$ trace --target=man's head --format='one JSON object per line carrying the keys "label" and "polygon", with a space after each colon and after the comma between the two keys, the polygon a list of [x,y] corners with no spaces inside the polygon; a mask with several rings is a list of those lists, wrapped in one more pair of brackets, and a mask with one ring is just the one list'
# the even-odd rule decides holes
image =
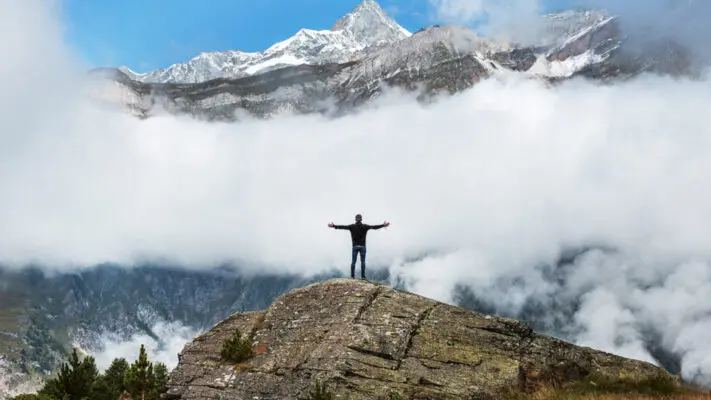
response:
{"label": "man's head", "polygon": [[360,222],[362,221],[362,217],[361,214],[357,214],[355,217],[356,222]]}

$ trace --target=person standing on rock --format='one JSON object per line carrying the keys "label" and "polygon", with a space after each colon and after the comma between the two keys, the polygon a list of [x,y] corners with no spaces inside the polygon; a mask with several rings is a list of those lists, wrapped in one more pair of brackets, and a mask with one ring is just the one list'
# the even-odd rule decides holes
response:
{"label": "person standing on rock", "polygon": [[355,223],[348,225],[336,225],[332,222],[328,223],[329,228],[348,230],[350,231],[353,246],[352,250],[351,271],[351,278],[355,278],[355,265],[358,254],[360,254],[361,268],[361,279],[365,280],[365,270],[366,266],[365,262],[366,254],[366,236],[369,229],[378,229],[389,226],[391,224],[386,221],[380,225],[372,225],[362,224],[362,215],[358,214],[355,217]]}

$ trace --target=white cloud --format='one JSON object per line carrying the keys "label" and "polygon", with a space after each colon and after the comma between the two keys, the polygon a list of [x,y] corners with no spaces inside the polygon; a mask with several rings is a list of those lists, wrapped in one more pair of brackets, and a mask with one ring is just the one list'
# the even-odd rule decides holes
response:
{"label": "white cloud", "polygon": [[711,3],[707,1],[687,0],[644,0],[628,1],[606,0],[577,0],[579,4],[608,10],[612,14],[620,16],[624,29],[630,44],[643,44],[659,40],[672,40],[681,42],[697,56],[711,58],[711,44],[708,39],[711,35],[711,27],[703,17],[711,14]]}
{"label": "white cloud", "polygon": [[576,321],[583,329],[576,342],[580,345],[596,348],[603,348],[622,356],[638,359],[654,363],[655,361],[645,348],[643,339],[635,326],[637,319],[632,311],[620,305],[618,297],[604,288],[598,286],[595,290],[584,295],[582,306],[576,316]]}
{"label": "white cloud", "polygon": [[437,18],[447,21],[455,21],[467,23],[473,20],[480,18],[485,12],[485,0],[472,0],[468,1],[458,0],[431,0],[431,5],[435,7]]}
{"label": "white cloud", "polygon": [[131,365],[138,357],[141,345],[145,348],[149,361],[156,363],[164,363],[170,371],[178,365],[178,354],[182,351],[185,344],[191,341],[199,332],[178,322],[158,322],[151,327],[151,332],[160,339],[158,340],[147,334],[135,334],[128,340],[119,336],[108,334],[103,335],[100,339],[101,349],[90,353],[95,357],[97,366],[101,372],[109,367],[112,361],[117,358],[125,358]]}
{"label": "white cloud", "polygon": [[481,34],[487,36],[493,36],[503,39],[521,42],[533,43],[532,37],[537,36],[540,32],[541,25],[538,17],[542,9],[540,0],[430,0],[430,5],[434,8],[436,21],[474,27]]}
{"label": "white cloud", "polygon": [[[703,16],[711,14],[711,5],[708,1],[680,0],[575,0],[568,3],[570,7],[577,7],[607,10],[611,14],[619,17],[623,27],[628,48],[638,47],[656,41],[674,40],[685,44],[694,54],[711,59],[711,45],[708,39],[711,35],[711,28]],[[544,1],[538,0],[428,0],[434,11],[433,20],[439,23],[451,23],[470,27],[485,36],[516,42],[525,45],[537,45],[550,42],[545,38],[549,35],[539,16],[545,11],[549,11]]]}
{"label": "white cloud", "polygon": [[[0,253],[2,263],[40,262],[46,265],[91,264],[106,261],[127,262],[146,256],[167,257],[197,268],[235,259],[253,270],[311,273],[349,263],[349,241],[345,233],[326,229],[329,219],[344,224],[360,211],[368,222],[392,221],[392,227],[369,234],[369,263],[389,266],[416,291],[449,302],[454,285],[464,283],[508,312],[518,312],[531,300],[550,300],[551,295],[583,300],[570,324],[581,343],[649,360],[641,342],[648,325],[660,331],[665,348],[682,353],[684,374],[709,382],[711,370],[706,341],[711,312],[707,300],[711,283],[711,195],[710,120],[711,84],[649,76],[604,88],[578,80],[551,89],[529,80],[487,81],[468,91],[423,108],[411,99],[384,97],[372,110],[335,120],[311,116],[215,125],[166,115],[143,121],[98,107],[87,101],[72,58],[61,41],[61,27],[38,0],[11,4],[0,2],[0,26],[10,26],[15,34],[0,38],[0,54],[12,53],[12,62],[0,64],[0,77],[5,93],[0,99]],[[539,265],[553,263],[563,247],[599,243],[617,247],[619,254],[591,254],[575,262],[561,289],[545,278]],[[522,282],[503,291],[496,283],[502,279]],[[430,251],[434,254],[414,263],[402,261]]]}

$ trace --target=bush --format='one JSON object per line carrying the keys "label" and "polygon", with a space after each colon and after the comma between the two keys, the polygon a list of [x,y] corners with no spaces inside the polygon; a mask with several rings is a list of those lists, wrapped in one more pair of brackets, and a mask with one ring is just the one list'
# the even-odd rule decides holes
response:
{"label": "bush", "polygon": [[253,356],[253,352],[250,338],[243,339],[240,331],[236,330],[231,337],[224,342],[222,347],[221,354],[222,359],[226,361],[238,363],[246,360]]}
{"label": "bush", "polygon": [[315,384],[315,388],[314,391],[310,392],[306,400],[332,400],[335,398],[333,394],[327,391],[327,390],[318,380]]}

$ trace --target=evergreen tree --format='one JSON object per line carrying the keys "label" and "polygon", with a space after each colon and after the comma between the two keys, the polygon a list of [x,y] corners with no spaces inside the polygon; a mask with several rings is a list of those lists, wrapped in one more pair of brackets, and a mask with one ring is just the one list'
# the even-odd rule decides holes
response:
{"label": "evergreen tree", "polygon": [[21,394],[17,396],[9,399],[10,400],[53,400],[52,398],[45,396],[47,395],[31,394]]}
{"label": "evergreen tree", "polygon": [[38,393],[40,397],[48,397],[59,400],[84,400],[92,398],[92,390],[95,382],[98,376],[98,370],[93,357],[88,356],[80,360],[76,347],[73,351],[68,363],[63,363],[56,378],[49,380],[42,389]]}
{"label": "evergreen tree", "polygon": [[126,373],[129,368],[128,362],[122,358],[116,358],[103,374],[96,380],[93,391],[93,400],[117,400],[126,388],[124,384]]}
{"label": "evergreen tree", "polygon": [[114,400],[119,397],[114,398],[112,392],[103,376],[99,376],[99,378],[95,382],[92,391],[92,400]]}
{"label": "evergreen tree", "polygon": [[127,371],[124,382],[127,389],[133,400],[145,400],[150,399],[152,390],[155,383],[152,363],[149,362],[144,345],[141,345],[139,357],[130,367]]}
{"label": "evergreen tree", "polygon": [[87,357],[81,360],[75,348],[67,363],[61,365],[56,378],[49,379],[37,394],[21,395],[11,400],[117,400],[127,391],[133,400],[160,400],[160,396],[167,391],[167,385],[169,377],[168,369],[164,363],[158,363],[152,364],[148,359],[145,348],[142,344],[138,358],[132,365],[122,358],[115,358],[104,374],[99,374],[93,357]]}
{"label": "evergreen tree", "polygon": [[155,389],[157,393],[157,398],[160,398],[160,394],[167,392],[167,387],[169,376],[168,367],[164,364],[160,362],[155,364],[154,369],[154,382]]}

